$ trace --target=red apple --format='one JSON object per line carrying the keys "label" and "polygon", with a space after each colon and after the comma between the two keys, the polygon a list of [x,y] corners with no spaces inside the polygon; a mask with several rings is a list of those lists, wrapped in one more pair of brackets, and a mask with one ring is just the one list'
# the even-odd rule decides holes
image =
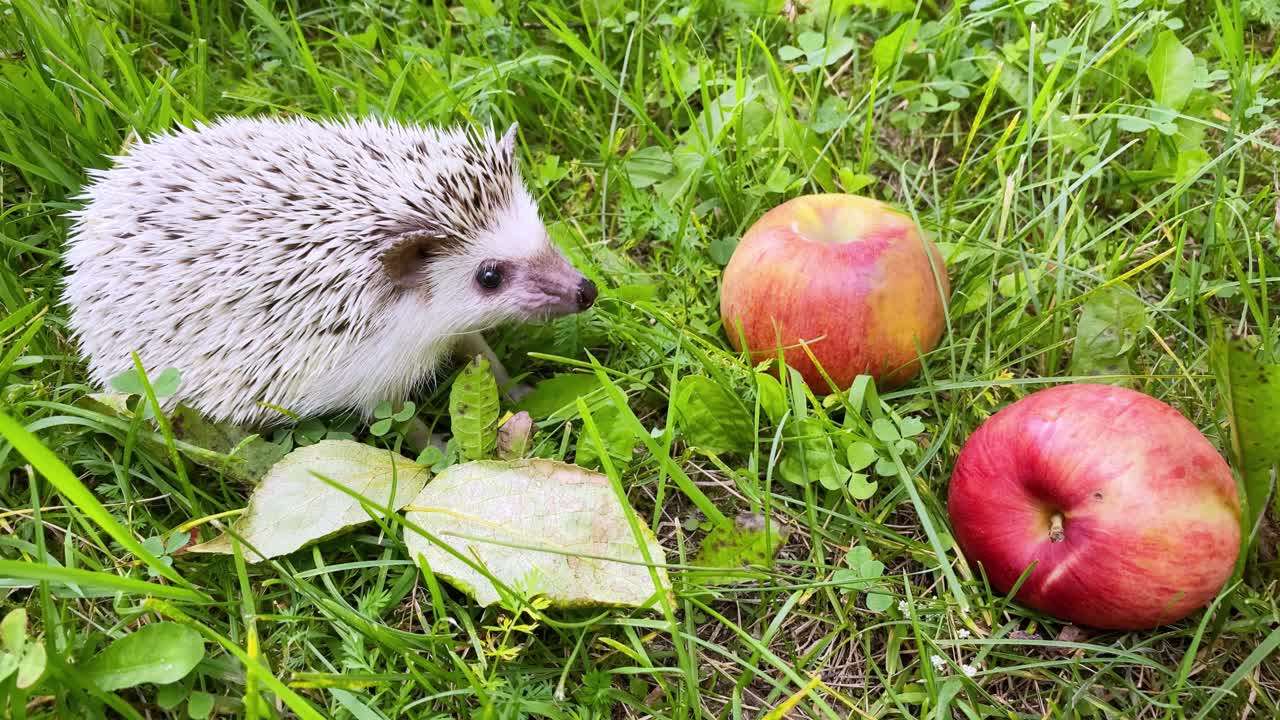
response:
{"label": "red apple", "polygon": [[822,194],[799,197],[771,209],[747,230],[724,272],[721,294],[721,317],[731,345],[741,352],[743,336],[755,362],[775,357],[782,346],[786,363],[799,372],[815,393],[826,394],[830,388],[801,345],[804,341],[837,387],[845,390],[860,373],[874,376],[880,389],[897,388],[919,372],[918,351],[926,353],[936,348],[945,326],[945,300],[951,291],[945,265],[936,247],[919,233],[910,217],[876,200],[852,195]]}
{"label": "red apple", "polygon": [[993,587],[1006,594],[1029,566],[1036,565],[1016,595],[1020,602],[1061,619],[1101,629],[1144,629],[1175,622],[1211,601],[1232,573],[1241,540],[1241,507],[1235,481],[1223,457],[1193,424],[1168,404],[1124,387],[1074,383],[1036,392],[995,413],[968,439],[956,463],[949,493],[949,509],[958,545],[971,562],[980,563]]}

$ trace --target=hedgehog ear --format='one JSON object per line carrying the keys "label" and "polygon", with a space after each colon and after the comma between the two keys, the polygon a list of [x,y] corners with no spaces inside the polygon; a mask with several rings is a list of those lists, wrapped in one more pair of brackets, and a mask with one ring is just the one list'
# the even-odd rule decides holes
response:
{"label": "hedgehog ear", "polygon": [[439,248],[441,241],[439,237],[426,232],[410,232],[395,237],[381,256],[382,267],[388,278],[398,287],[409,289],[423,286],[427,281],[431,263]]}

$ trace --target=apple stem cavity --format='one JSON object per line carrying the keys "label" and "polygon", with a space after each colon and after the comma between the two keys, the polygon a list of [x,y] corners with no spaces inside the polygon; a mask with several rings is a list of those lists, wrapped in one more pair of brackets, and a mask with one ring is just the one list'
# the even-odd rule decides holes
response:
{"label": "apple stem cavity", "polygon": [[1049,538],[1051,542],[1056,543],[1062,542],[1065,538],[1064,527],[1063,528],[1064,517],[1060,512],[1054,512],[1050,519],[1050,525]]}

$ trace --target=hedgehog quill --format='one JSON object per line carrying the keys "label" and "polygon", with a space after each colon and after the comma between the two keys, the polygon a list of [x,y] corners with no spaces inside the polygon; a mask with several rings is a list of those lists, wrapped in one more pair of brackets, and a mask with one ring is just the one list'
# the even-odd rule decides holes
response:
{"label": "hedgehog quill", "polygon": [[64,302],[92,378],[100,385],[131,366],[135,350],[149,373],[173,366],[183,378],[175,398],[211,419],[256,427],[287,423],[288,417],[262,403],[282,407],[304,418],[349,411],[367,418],[381,401],[400,402],[428,381],[455,350],[488,357],[501,386],[511,381],[481,333],[501,324],[543,321],[589,309],[598,289],[553,245],[516,165],[514,124],[505,134],[412,126],[372,120],[235,119],[171,131],[134,146],[109,169],[93,171],[68,241]]}

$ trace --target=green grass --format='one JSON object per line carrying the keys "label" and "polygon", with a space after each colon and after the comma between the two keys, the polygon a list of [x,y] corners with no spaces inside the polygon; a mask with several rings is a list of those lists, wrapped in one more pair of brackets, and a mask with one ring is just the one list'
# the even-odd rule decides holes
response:
{"label": "green grass", "polygon": [[[1223,449],[1227,428],[1208,360],[1215,321],[1276,343],[1280,63],[1278,14],[1263,0],[930,3],[906,13],[873,8],[905,2],[788,3],[793,20],[778,0],[635,4],[608,2],[318,3],[0,1],[0,406],[37,440],[0,447],[0,578],[5,605],[25,606],[50,655],[45,677],[27,693],[3,683],[12,717],[163,716],[153,685],[103,694],[75,671],[99,649],[145,622],[173,619],[198,629],[209,652],[182,687],[211,694],[221,716],[283,717],[304,704],[329,717],[758,718],[792,700],[791,717],[997,717],[1266,718],[1280,716],[1280,567],[1273,516],[1242,573],[1211,611],[1152,632],[1062,635],[1063,625],[993,593],[950,547],[944,497],[951,466],[965,438],[996,409],[1043,386],[1080,379],[1067,372],[1082,307],[1094,291],[1120,278],[1137,290],[1146,314],[1131,357],[1132,385],[1177,407]],[[509,610],[478,610],[460,594],[434,585],[411,565],[396,526],[367,526],[261,566],[206,556],[153,557],[154,542],[196,517],[242,508],[250,488],[194,466],[174,468],[175,452],[139,441],[138,428],[76,405],[91,389],[57,303],[67,212],[92,167],[105,167],[132,137],[228,113],[332,115],[343,111],[427,122],[520,123],[520,158],[553,235],[605,290],[597,308],[585,315],[492,338],[510,368],[535,380],[595,364],[631,409],[593,407],[591,421],[545,422],[536,438],[539,454],[575,460],[600,437],[623,489],[677,566],[690,560],[710,525],[687,492],[695,484],[725,516],[768,508],[794,530],[769,578],[732,588],[681,587],[670,615],[616,611],[524,614],[532,629],[513,629]],[[823,191],[867,193],[908,210],[945,250],[953,289],[948,332],[912,385],[881,395],[896,416],[922,421],[921,441],[866,500],[781,478],[775,458],[781,433],[756,406],[752,369],[729,350],[718,316],[718,279],[735,240],[766,209],[798,194]],[[710,454],[690,446],[669,396],[689,376],[704,376],[747,401],[761,435],[753,451]],[[872,586],[840,586],[836,572],[856,545],[886,566]],[[838,438],[843,407],[808,408],[822,432]],[[447,382],[420,403],[425,419],[447,418]],[[1194,55],[1194,67],[1170,67],[1185,57],[1160,34],[1167,29]],[[868,588],[893,596],[887,612],[867,610]]]}

